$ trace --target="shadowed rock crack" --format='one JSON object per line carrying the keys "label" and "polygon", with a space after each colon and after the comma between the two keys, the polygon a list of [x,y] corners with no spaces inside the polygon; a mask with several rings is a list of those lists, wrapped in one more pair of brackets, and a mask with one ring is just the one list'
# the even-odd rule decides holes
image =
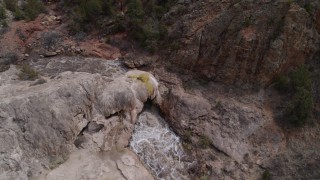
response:
{"label": "shadowed rock crack", "polygon": [[128,179],[122,171],[119,166],[117,162],[116,165],[116,166],[118,170],[123,177],[124,179],[128,180]]}

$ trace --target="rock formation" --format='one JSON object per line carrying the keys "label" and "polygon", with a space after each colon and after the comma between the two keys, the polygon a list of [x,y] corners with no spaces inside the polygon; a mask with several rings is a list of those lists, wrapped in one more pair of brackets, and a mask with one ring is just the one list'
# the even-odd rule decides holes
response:
{"label": "rock formation", "polygon": [[159,89],[166,89],[161,86],[165,86],[169,89],[163,91],[163,101],[161,108],[170,126],[184,140],[184,148],[189,154],[189,158],[197,159],[197,166],[190,170],[193,175],[199,173],[199,177],[211,179],[222,179],[226,178],[237,179],[258,179],[262,178],[262,174],[266,172],[275,179],[291,179],[307,177],[311,179],[315,179],[319,177],[319,164],[320,154],[316,151],[320,146],[317,140],[320,132],[318,124],[308,125],[302,128],[287,129],[278,124],[279,102],[277,93],[272,89],[262,89],[258,92],[244,93],[237,88],[233,89],[228,86],[219,85],[215,83],[211,83],[204,85],[194,80],[187,86],[183,89],[179,81],[168,81],[168,76],[172,79],[179,79],[173,74],[167,74],[160,71],[156,71],[163,81],[161,81]]}
{"label": "rock formation", "polygon": [[[136,71],[127,73],[133,76],[138,76],[142,73],[152,81],[150,84],[153,89],[153,94],[149,94],[146,84],[136,79],[131,78],[124,74],[118,78],[114,78],[82,72],[64,72],[59,74],[51,79],[47,78],[44,84],[38,84],[31,81],[19,81],[17,75],[19,71],[14,65],[11,68],[0,75],[0,96],[1,100],[0,104],[1,130],[0,143],[2,144],[1,151],[0,175],[1,179],[27,179],[31,177],[40,175],[45,169],[54,168],[66,160],[75,147],[84,148],[94,152],[111,150],[113,148],[123,148],[128,145],[137,115],[142,110],[144,102],[157,96],[157,83],[152,75],[146,72]],[[117,163],[118,166],[122,165]]]}
{"label": "rock formation", "polygon": [[[8,180],[15,179],[78,179],[82,180],[91,179],[213,179],[320,179],[320,87],[319,83],[320,67],[320,1],[310,0],[222,0],[136,1],[120,4],[96,0],[108,7],[106,12],[95,11],[101,8],[98,3],[83,12],[78,10],[80,6],[69,1],[51,2],[47,4],[48,11],[32,21],[13,21],[17,9],[7,10],[0,27],[0,179]],[[296,94],[288,91],[282,95],[275,90],[274,79],[279,75],[287,75],[288,84],[294,84],[289,74],[302,64],[309,64],[310,77],[301,78],[311,85],[306,88],[290,87],[295,90],[300,88],[302,93],[295,99],[297,103],[304,103],[303,98],[314,100],[303,110],[310,112],[310,121],[302,127],[293,127],[286,123],[287,110]],[[78,18],[91,12],[96,12],[88,19]],[[70,28],[81,32],[70,32]],[[96,28],[90,33],[91,26]],[[21,6],[21,0],[16,5]]]}
{"label": "rock formation", "polygon": [[229,0],[221,2],[205,0],[180,4],[176,6],[165,16],[163,21],[168,25],[169,39],[174,39],[166,50],[164,58],[169,58],[170,64],[190,73],[195,72],[196,74],[216,81],[243,87],[256,87],[268,85],[274,76],[288,71],[291,68],[302,64],[314,56],[319,46],[319,31],[316,24],[317,19],[313,19],[314,11],[319,10],[319,2],[313,1],[303,1],[237,1]]}

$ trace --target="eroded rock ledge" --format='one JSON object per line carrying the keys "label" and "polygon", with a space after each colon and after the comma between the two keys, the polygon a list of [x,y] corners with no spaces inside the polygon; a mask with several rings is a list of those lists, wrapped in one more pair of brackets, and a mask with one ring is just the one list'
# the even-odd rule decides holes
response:
{"label": "eroded rock ledge", "polygon": [[[43,171],[56,167],[63,162],[68,159],[69,154],[75,149],[75,145],[93,152],[106,151],[115,148],[121,151],[128,143],[132,133],[137,114],[142,111],[143,103],[149,99],[157,98],[157,82],[152,80],[155,78],[150,74],[145,72],[139,71],[128,72],[129,74],[123,74],[117,78],[82,72],[64,72],[52,78],[45,78],[46,83],[35,85],[34,82],[17,80],[17,76],[18,70],[14,65],[9,70],[2,73],[0,81],[0,144],[5,145],[0,147],[0,179],[27,179],[31,177],[39,176]],[[138,78],[142,75],[149,78],[144,81]],[[146,177],[151,177],[153,176],[147,174]]]}

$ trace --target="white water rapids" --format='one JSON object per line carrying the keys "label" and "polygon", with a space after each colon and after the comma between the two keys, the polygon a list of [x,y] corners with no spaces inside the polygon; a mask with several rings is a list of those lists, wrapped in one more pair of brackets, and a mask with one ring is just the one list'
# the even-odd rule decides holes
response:
{"label": "white water rapids", "polygon": [[169,128],[167,124],[155,110],[153,111],[145,111],[139,115],[132,138],[130,145],[131,148],[140,158],[153,172],[158,179],[176,179],[189,179],[187,176],[188,163],[181,160],[185,154],[179,137],[172,132]]}

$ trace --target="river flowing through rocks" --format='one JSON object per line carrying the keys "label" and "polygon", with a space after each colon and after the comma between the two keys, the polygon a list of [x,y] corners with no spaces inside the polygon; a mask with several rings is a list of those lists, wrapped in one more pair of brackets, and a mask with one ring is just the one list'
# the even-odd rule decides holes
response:
{"label": "river flowing through rocks", "polygon": [[169,127],[165,121],[159,114],[156,108],[152,108],[142,112],[139,116],[135,126],[134,132],[130,143],[130,147],[140,158],[145,164],[153,173],[158,179],[188,179],[187,174],[187,167],[191,165],[191,163],[183,161],[183,158],[185,155],[180,139]]}

